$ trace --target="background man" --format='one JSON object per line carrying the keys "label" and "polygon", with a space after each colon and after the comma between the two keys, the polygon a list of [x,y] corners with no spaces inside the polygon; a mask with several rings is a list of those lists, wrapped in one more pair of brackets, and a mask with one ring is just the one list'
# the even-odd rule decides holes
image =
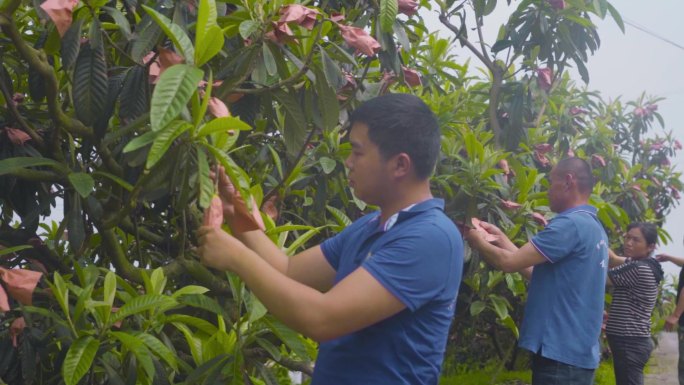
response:
{"label": "background man", "polygon": [[480,253],[487,262],[496,268],[508,272],[519,271],[531,279],[520,336],[519,345],[533,353],[533,385],[593,385],[594,371],[599,362],[599,337],[603,315],[604,293],[608,263],[608,247],[607,236],[596,215],[596,209],[587,203],[593,188],[593,180],[590,167],[585,161],[578,158],[568,158],[560,161],[551,171],[548,197],[551,210],[558,213],[545,228],[519,249],[495,226],[481,221],[481,227],[498,239],[492,243],[486,242],[483,232],[469,230],[467,237],[469,244]]}

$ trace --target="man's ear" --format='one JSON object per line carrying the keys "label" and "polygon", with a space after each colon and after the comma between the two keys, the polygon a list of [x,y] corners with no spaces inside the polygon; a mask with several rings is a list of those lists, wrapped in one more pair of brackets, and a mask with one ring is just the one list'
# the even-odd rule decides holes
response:
{"label": "man's ear", "polygon": [[395,176],[404,176],[410,173],[412,167],[412,163],[411,159],[409,155],[405,153],[400,153],[394,156],[394,172]]}

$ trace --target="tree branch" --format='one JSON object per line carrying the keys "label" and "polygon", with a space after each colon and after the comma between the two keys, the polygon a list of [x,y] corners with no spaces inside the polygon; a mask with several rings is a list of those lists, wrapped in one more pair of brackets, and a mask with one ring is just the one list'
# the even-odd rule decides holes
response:
{"label": "tree branch", "polygon": [[49,63],[45,52],[37,50],[29,45],[22,37],[17,27],[12,14],[12,12],[4,12],[0,13],[0,29],[12,42],[22,58],[28,62],[29,66],[39,72],[46,82],[46,90],[48,110],[50,115],[58,127],[62,127],[73,135],[86,138],[93,138],[93,129],[86,126],[78,120],[70,117],[62,111],[58,101],[59,90],[58,83],[52,67]]}
{"label": "tree branch", "polygon": [[0,90],[5,98],[6,104],[15,119],[21,128],[31,137],[39,151],[43,152],[45,148],[45,144],[43,139],[28,123],[19,112],[13,100],[13,96],[7,88],[5,83],[10,79],[5,79],[5,71],[0,71]]}

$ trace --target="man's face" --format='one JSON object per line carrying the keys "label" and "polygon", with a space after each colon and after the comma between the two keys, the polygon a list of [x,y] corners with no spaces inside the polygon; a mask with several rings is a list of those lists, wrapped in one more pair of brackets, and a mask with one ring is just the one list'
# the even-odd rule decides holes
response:
{"label": "man's face", "polygon": [[553,212],[559,213],[563,210],[568,188],[567,182],[564,175],[562,175],[554,168],[549,175],[550,184],[548,191],[548,196],[550,208]]}
{"label": "man's face", "polygon": [[352,127],[350,133],[350,140],[352,151],[345,161],[348,172],[349,185],[354,191],[355,196],[367,203],[376,205],[381,203],[379,199],[381,197],[383,189],[389,187],[387,186],[389,171],[387,165],[387,161],[383,158],[377,145],[372,142],[368,136],[368,128],[366,124],[360,123],[355,123]]}

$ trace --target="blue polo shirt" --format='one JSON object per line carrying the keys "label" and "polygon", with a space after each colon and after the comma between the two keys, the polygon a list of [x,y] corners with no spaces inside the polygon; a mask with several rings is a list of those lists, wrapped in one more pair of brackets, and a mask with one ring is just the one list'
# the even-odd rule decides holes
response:
{"label": "blue polo shirt", "polygon": [[603,316],[605,286],[608,263],[608,242],[606,234],[596,215],[596,208],[588,205],[581,205],[562,212],[552,219],[546,228],[532,238],[531,243],[549,262],[534,266],[528,293],[519,346],[548,358],[582,368],[595,369],[599,362],[599,338]]}
{"label": "blue polo shirt", "polygon": [[441,368],[448,332],[454,313],[456,298],[461,279],[463,260],[463,243],[458,229],[443,212],[444,202],[440,199],[430,199],[398,213],[395,221],[388,221],[389,226],[380,226],[380,213],[376,212],[362,217],[336,236],[327,240],[321,245],[324,255],[336,271],[335,284],[360,267],[366,270],[405,305],[406,309],[395,315],[359,331],[320,344],[311,385],[336,385],[437,384]]}

